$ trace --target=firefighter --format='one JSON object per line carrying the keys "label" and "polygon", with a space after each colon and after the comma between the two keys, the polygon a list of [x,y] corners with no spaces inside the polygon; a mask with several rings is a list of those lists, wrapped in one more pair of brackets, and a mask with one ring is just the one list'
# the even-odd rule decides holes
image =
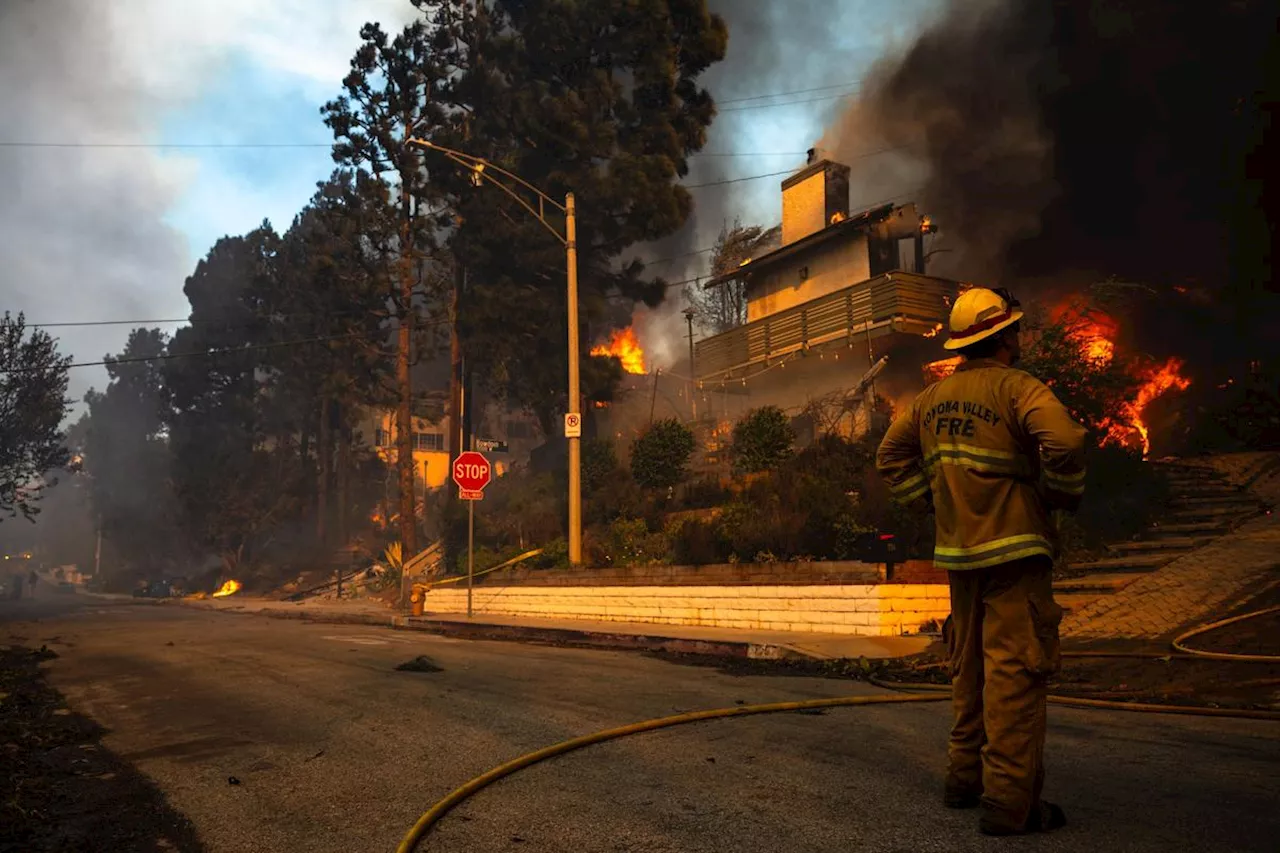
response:
{"label": "firefighter", "polygon": [[1041,800],[1048,680],[1060,664],[1059,631],[1062,611],[1052,598],[1052,569],[1058,546],[1056,514],[1076,510],[1084,490],[1083,430],[1048,387],[1014,366],[1020,356],[1019,329],[1023,312],[1008,291],[974,287],[960,295],[951,309],[947,347],[964,357],[953,374],[927,387],[887,432],[877,453],[877,467],[897,501],[923,511],[933,507],[936,529],[935,565],[948,571],[953,625],[948,642],[953,689],[954,724],[950,735],[944,805],[951,808],[981,808],[979,831],[992,836],[1054,830],[1067,822],[1061,808]]}

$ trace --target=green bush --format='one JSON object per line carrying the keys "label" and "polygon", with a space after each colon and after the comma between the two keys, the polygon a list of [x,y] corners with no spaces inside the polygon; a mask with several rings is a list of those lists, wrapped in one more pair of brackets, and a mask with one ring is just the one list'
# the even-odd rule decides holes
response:
{"label": "green bush", "polygon": [[725,535],[723,523],[718,519],[687,519],[673,526],[668,532],[671,544],[672,562],[678,565],[703,565],[727,562],[731,551],[730,545]]}
{"label": "green bush", "polygon": [[646,520],[638,518],[618,518],[609,525],[606,549],[611,564],[625,566],[662,564],[670,561],[670,542],[664,532],[651,532]]}
{"label": "green bush", "polygon": [[775,469],[792,455],[796,436],[789,417],[778,406],[765,406],[749,411],[733,428],[730,453],[735,473],[752,473]]}
{"label": "green bush", "polygon": [[583,442],[581,456],[581,479],[583,494],[590,494],[607,486],[619,471],[619,463],[613,441],[606,439],[593,439]]}
{"label": "green bush", "polygon": [[633,443],[631,454],[631,472],[637,484],[646,489],[667,489],[675,486],[685,478],[690,458],[695,447],[695,440],[692,431],[674,418],[655,422]]}
{"label": "green bush", "polygon": [[530,558],[527,564],[533,568],[542,569],[549,569],[566,568],[570,565],[568,557],[568,541],[564,537],[559,537],[544,544],[540,555]]}

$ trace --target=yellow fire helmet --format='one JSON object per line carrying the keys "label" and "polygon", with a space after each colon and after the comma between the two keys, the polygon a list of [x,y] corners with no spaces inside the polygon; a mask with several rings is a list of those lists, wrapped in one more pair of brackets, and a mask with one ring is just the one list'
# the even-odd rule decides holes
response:
{"label": "yellow fire helmet", "polygon": [[959,295],[951,311],[949,322],[949,338],[944,344],[944,349],[957,350],[987,338],[1019,321],[1023,316],[1018,303],[1006,290],[997,291],[985,288],[973,287]]}

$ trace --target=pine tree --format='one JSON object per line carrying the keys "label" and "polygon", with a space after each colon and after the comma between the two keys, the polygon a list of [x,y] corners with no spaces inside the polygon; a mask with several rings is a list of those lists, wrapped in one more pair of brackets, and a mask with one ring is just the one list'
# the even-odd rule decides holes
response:
{"label": "pine tree", "polygon": [[45,478],[68,461],[69,455],[59,426],[69,406],[66,396],[70,358],[59,354],[55,340],[41,329],[32,330],[28,337],[23,313],[13,317],[6,311],[0,322],[0,518],[21,515],[29,521],[39,512],[38,503],[41,492],[48,482]]}
{"label": "pine tree", "polygon": [[423,300],[424,267],[430,259],[431,233],[438,224],[432,212],[431,191],[419,152],[408,143],[420,128],[438,127],[448,119],[444,103],[436,98],[454,72],[443,31],[426,12],[429,4],[414,0],[425,15],[392,38],[376,24],[366,24],[361,31],[362,43],[351,62],[351,70],[343,82],[343,94],[321,108],[326,124],[334,131],[334,161],[365,173],[384,184],[397,212],[395,241],[382,247],[395,261],[394,285],[389,292],[397,322],[396,365],[396,452],[399,493],[400,536],[405,554],[416,554],[417,537],[415,505],[412,416],[414,403],[411,375],[415,323]]}

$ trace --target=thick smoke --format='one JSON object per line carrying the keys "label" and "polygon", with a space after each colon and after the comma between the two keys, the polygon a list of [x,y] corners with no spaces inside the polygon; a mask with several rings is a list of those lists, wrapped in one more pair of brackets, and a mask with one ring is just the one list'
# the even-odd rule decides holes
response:
{"label": "thick smoke", "polygon": [[[1110,277],[1148,286],[1155,295],[1130,311],[1132,343],[1153,355],[1182,354],[1197,362],[1226,355],[1222,347],[1238,344],[1243,358],[1276,338],[1270,247],[1273,237],[1264,207],[1265,132],[1274,100],[1276,11],[1266,2],[1171,4],[1154,0],[1040,3],[959,0],[907,50],[878,67],[859,102],[829,130],[822,144],[855,167],[855,185],[885,195],[913,193],[941,225],[932,270],[964,279],[1004,283],[1046,297]],[[859,169],[854,154],[887,146],[898,150],[861,161],[874,168]]]}
{"label": "thick smoke", "polygon": [[[724,18],[730,34],[725,60],[709,68],[700,81],[723,105],[709,132],[706,153],[794,152],[787,157],[701,156],[692,157],[686,184],[702,184],[800,168],[810,142],[829,116],[837,114],[840,102],[834,96],[852,88],[843,86],[769,99],[758,96],[858,81],[888,46],[905,45],[937,8],[937,0],[903,0],[889,5],[878,0],[844,0],[837,4],[816,0],[794,0],[784,3],[761,0],[708,0],[710,9]],[[781,220],[780,176],[692,190],[695,206],[691,219],[679,233],[646,249],[645,258],[673,260],[651,266],[649,272],[673,282],[708,275],[712,255],[700,250],[712,245],[723,227],[739,219],[745,225],[772,226]],[[680,288],[673,288],[657,311],[639,310],[636,320],[643,340],[659,365],[687,364],[687,334]],[[854,205],[879,198],[855,194]],[[760,106],[771,103],[787,103],[779,108]]]}

